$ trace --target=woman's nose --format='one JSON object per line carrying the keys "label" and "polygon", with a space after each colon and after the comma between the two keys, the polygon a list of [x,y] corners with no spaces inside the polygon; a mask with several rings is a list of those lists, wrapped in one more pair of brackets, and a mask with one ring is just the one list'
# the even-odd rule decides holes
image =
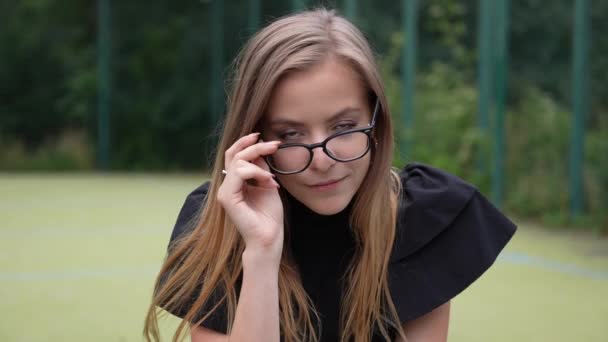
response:
{"label": "woman's nose", "polygon": [[313,157],[311,163],[309,167],[318,171],[322,172],[326,171],[332,167],[337,162],[326,154],[322,147],[318,147],[313,150]]}

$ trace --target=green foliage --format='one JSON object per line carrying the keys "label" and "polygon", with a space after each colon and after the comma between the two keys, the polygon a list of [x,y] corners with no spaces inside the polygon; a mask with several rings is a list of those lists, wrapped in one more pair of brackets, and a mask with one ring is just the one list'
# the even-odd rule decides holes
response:
{"label": "green foliage", "polygon": [[[110,127],[111,164],[113,169],[148,170],[198,169],[209,164],[220,123],[215,120],[223,113],[211,113],[210,91],[223,85],[212,84],[210,2],[154,2],[114,1],[112,5],[112,95]],[[97,10],[95,1],[55,0],[0,1],[0,45],[2,52],[0,75],[0,169],[92,169],[97,135]],[[412,127],[403,128],[401,106],[402,2],[390,0],[359,1],[357,22],[381,56],[381,67],[397,129],[396,136],[400,144],[395,157],[398,166],[414,159],[444,168],[474,183],[486,194],[490,191],[489,173],[478,166],[491,164],[492,135],[477,128],[477,91],[475,83],[479,0],[420,0],[418,65],[414,108],[416,113]],[[507,140],[505,206],[517,214],[559,224],[568,221],[568,174],[567,163],[570,133],[572,17],[573,1],[557,0],[549,4],[541,1],[511,1],[508,107],[506,118]],[[608,29],[608,1],[593,1],[591,5],[591,107],[586,128],[584,177],[586,216],[577,219],[581,225],[592,224],[608,231],[608,108],[608,40],[603,35]],[[247,25],[248,2],[240,0],[226,2],[224,21],[224,77],[229,73],[228,63],[254,29]],[[290,12],[291,2],[273,0],[262,3],[262,23]],[[343,5],[343,1],[308,1],[308,8],[318,3]]]}
{"label": "green foliage", "polygon": [[57,139],[50,140],[41,145],[35,151],[27,151],[25,147],[19,142],[13,142],[12,144],[0,145],[0,169],[5,170],[16,170],[20,171],[27,170],[50,170],[55,171],[78,170],[89,170],[93,169],[94,163],[94,155],[86,136],[85,132],[79,131],[67,130],[60,135]]}
{"label": "green foliage", "polygon": [[[86,107],[89,102],[87,96],[93,95],[95,88],[88,84],[88,92],[78,84],[78,91],[74,93],[75,78],[80,79],[86,78],[88,69],[85,56],[94,56],[88,49],[93,42],[87,38],[85,30],[80,26],[83,20],[91,19],[85,16],[75,21],[74,13],[87,9],[76,1],[67,1],[60,5],[53,1],[39,1],[3,2],[0,12],[4,13],[0,31],[0,46],[2,50],[2,65],[0,69],[0,81],[2,88],[0,95],[0,144],[19,143],[30,153],[46,142],[50,138],[58,136],[68,126],[84,126],[91,109]],[[69,109],[72,105],[80,108],[73,112]],[[78,107],[83,104],[85,108]]]}
{"label": "green foliage", "polygon": [[506,114],[506,123],[508,140],[506,170],[508,177],[508,185],[507,206],[523,216],[539,216],[550,211],[557,212],[568,212],[568,179],[567,175],[569,136],[568,112],[558,106],[550,97],[533,87],[528,87],[524,92],[525,96],[519,104]]}
{"label": "green foliage", "polygon": [[587,214],[581,217],[570,218],[569,210],[568,158],[569,158],[571,114],[551,97],[537,88],[528,85],[521,91],[526,96],[506,115],[508,140],[507,169],[507,182],[509,189],[506,200],[507,207],[522,216],[539,218],[552,225],[561,225],[568,223],[577,226],[594,226],[603,231],[608,232],[608,215],[606,211],[606,197],[608,186],[606,175],[608,171],[608,146],[606,138],[608,127],[605,120],[600,120],[597,126],[587,127],[584,172],[583,176],[586,210]]}
{"label": "green foliage", "polygon": [[420,75],[417,90],[419,94],[415,99],[416,116],[412,130],[412,159],[427,161],[432,164],[459,174],[480,186],[484,183],[481,175],[474,170],[475,156],[477,152],[486,151],[487,147],[487,137],[475,126],[477,93],[474,87],[466,82],[462,73],[445,64],[437,63],[431,67],[428,72]]}
{"label": "green foliage", "polygon": [[381,61],[380,65],[386,87],[395,127],[395,136],[398,144],[394,160],[396,165],[403,165],[411,161],[423,162],[442,168],[459,175],[480,187],[484,192],[489,191],[489,179],[475,167],[477,152],[487,154],[489,143],[488,137],[476,127],[477,99],[477,91],[468,80],[466,69],[458,69],[441,62],[434,63],[424,72],[417,75],[414,101],[415,115],[412,127],[404,127],[402,112],[401,82],[395,70],[400,56],[403,35],[396,33],[393,37],[393,46]]}
{"label": "green foliage", "polygon": [[[521,217],[535,218],[551,225],[595,226],[608,233],[606,208],[608,183],[608,138],[608,120],[598,120],[597,125],[589,127],[586,137],[585,170],[584,181],[588,215],[576,218],[569,218],[568,167],[568,158],[570,139],[570,112],[556,101],[551,95],[528,83],[522,83],[519,90],[522,95],[505,113],[506,157],[505,208]],[[418,74],[414,99],[415,103],[415,119],[412,127],[403,127],[400,93],[402,86],[396,70],[402,43],[402,36],[397,34],[392,37],[393,46],[384,57],[380,65],[386,85],[395,125],[396,138],[400,143],[395,158],[396,165],[400,166],[410,161],[420,161],[448,170],[474,184],[484,193],[490,193],[490,174],[479,168],[477,156],[485,155],[488,167],[494,158],[489,152],[493,139],[489,132],[485,134],[477,128],[477,91],[473,82],[468,78],[466,69],[458,69],[451,64],[432,63],[426,71]],[[402,152],[405,146],[409,154],[404,156]]]}
{"label": "green foliage", "polygon": [[608,134],[608,119],[605,115],[597,120],[596,124],[593,128],[586,136],[585,147],[586,145],[584,183],[586,192],[586,201],[588,210],[593,218],[593,224],[596,225],[601,232],[608,233]]}

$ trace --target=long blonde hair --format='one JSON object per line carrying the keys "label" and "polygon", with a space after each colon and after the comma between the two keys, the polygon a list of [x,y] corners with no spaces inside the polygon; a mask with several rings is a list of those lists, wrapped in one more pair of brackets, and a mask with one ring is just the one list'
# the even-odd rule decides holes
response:
{"label": "long blonde hair", "polygon": [[[199,324],[210,316],[210,311],[202,318],[197,315],[215,293],[222,293],[214,310],[224,303],[227,308],[228,332],[234,318],[237,302],[236,285],[242,270],[241,255],[244,250],[244,242],[223,208],[214,200],[222,180],[224,152],[239,138],[254,131],[262,118],[275,85],[286,73],[307,69],[333,56],[350,66],[361,78],[368,91],[370,104],[377,99],[381,108],[375,129],[370,168],[353,201],[350,223],[356,242],[355,254],[345,274],[347,286],[342,300],[340,326],[343,341],[369,341],[374,333],[379,333],[388,340],[393,332],[403,337],[403,331],[389,292],[387,274],[389,258],[395,236],[397,197],[401,186],[398,175],[391,169],[393,150],[392,126],[384,90],[372,50],[361,32],[347,20],[332,11],[323,8],[291,15],[277,20],[253,36],[235,60],[233,82],[228,100],[228,110],[212,173],[206,204],[202,209],[192,232],[173,244],[156,280],[154,295],[145,321],[144,334],[147,340],[160,340],[157,323],[159,307],[172,311],[186,307],[187,311],[173,338],[175,342],[185,335],[188,322]],[[281,332],[285,341],[318,341],[319,336],[316,330],[316,312],[301,283],[295,266],[284,251],[279,271],[279,299]]]}

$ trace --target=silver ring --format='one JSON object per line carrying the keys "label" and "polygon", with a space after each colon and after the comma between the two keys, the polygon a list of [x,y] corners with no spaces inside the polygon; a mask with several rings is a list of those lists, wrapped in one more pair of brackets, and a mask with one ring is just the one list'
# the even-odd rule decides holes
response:
{"label": "silver ring", "polygon": [[224,169],[222,169],[222,172],[225,176],[227,173],[228,172]]}

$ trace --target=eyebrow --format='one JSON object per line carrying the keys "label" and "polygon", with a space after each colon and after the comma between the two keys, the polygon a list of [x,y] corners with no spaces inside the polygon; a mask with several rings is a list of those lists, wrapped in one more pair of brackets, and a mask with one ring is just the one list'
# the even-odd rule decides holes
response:
{"label": "eyebrow", "polygon": [[[324,122],[328,123],[336,121],[341,118],[350,114],[356,114],[359,118],[363,112],[358,108],[351,107],[347,107],[334,114]],[[305,124],[301,122],[290,119],[282,118],[277,118],[269,122],[270,126],[280,125],[301,126],[305,126]]]}

